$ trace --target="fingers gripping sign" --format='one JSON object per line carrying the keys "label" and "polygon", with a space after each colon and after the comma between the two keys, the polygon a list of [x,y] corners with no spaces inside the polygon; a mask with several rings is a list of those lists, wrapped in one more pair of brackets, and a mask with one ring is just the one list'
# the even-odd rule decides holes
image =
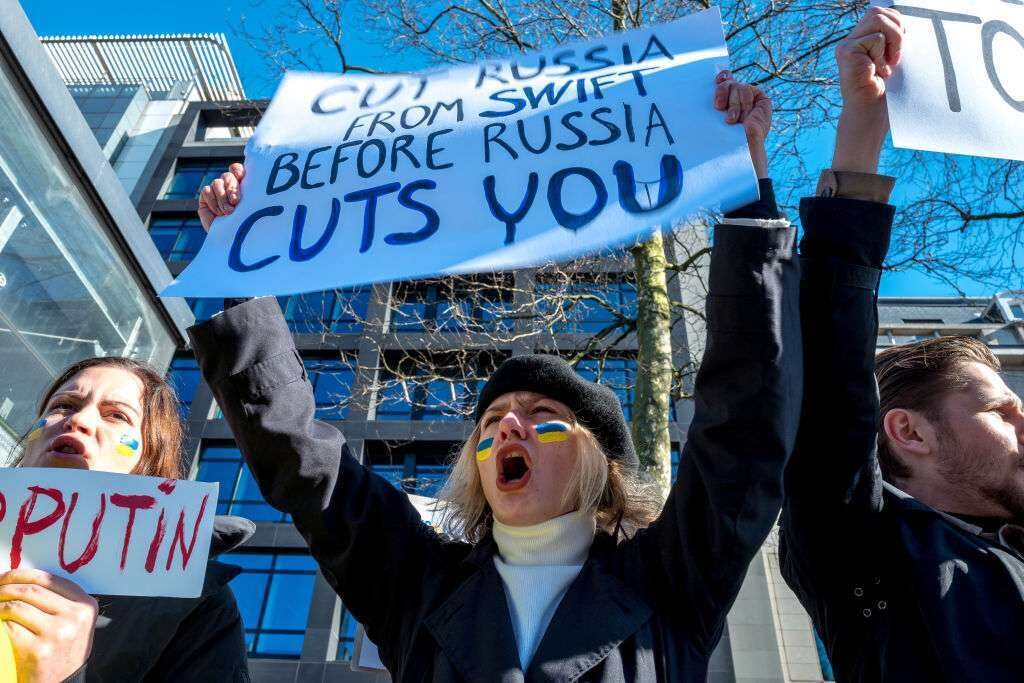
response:
{"label": "fingers gripping sign", "polygon": [[723,70],[716,76],[713,103],[716,110],[726,112],[726,122],[730,124],[742,123],[745,132],[753,165],[759,178],[768,177],[765,143],[771,127],[772,115],[772,102],[758,86],[737,82],[730,70]]}
{"label": "fingers gripping sign", "polygon": [[73,582],[36,569],[20,568],[0,575],[0,619],[10,638],[19,681],[47,682],[64,680],[80,669],[89,656],[98,609],[96,600]]}
{"label": "fingers gripping sign", "polygon": [[232,214],[240,199],[240,186],[245,174],[244,166],[240,163],[233,163],[225,173],[203,188],[200,194],[198,213],[204,229],[208,232],[213,221],[217,217]]}

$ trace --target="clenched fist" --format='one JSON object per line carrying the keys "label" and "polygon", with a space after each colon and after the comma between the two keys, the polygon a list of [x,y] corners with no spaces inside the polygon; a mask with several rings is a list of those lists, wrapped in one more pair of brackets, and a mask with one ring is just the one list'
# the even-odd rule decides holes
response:
{"label": "clenched fist", "polygon": [[891,76],[893,67],[899,63],[901,56],[902,42],[905,31],[900,13],[892,8],[871,7],[849,36],[838,44],[835,49],[844,106],[872,107],[881,105],[886,91],[885,79]]}
{"label": "clenched fist", "polygon": [[836,146],[832,164],[833,171],[848,171],[877,174],[880,153],[889,127],[885,96],[886,82],[901,59],[902,42],[905,31],[900,13],[892,8],[871,7],[849,35],[836,46],[836,56],[843,102],[843,110],[837,131]]}

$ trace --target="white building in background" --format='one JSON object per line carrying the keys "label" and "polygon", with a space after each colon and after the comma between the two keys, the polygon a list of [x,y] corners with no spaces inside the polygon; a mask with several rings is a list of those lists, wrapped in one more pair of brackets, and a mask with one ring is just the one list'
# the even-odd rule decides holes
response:
{"label": "white building in background", "polygon": [[156,293],[170,281],[170,275],[127,194],[16,1],[0,0],[0,455],[5,456],[34,419],[36,403],[44,386],[71,362],[94,355],[132,356],[165,369],[194,317],[182,301],[161,301]]}
{"label": "white building in background", "polygon": [[[41,42],[129,195],[136,200],[155,171],[159,158],[190,102],[225,102],[245,100],[246,96],[224,34],[175,34],[171,35],[106,35],[41,37]],[[248,137],[252,130],[212,129],[206,131],[205,139]]]}

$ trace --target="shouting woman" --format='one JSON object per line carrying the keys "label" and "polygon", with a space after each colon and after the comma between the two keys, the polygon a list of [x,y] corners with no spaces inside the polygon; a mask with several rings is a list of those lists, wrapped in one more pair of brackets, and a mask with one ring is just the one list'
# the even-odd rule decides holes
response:
{"label": "shouting woman", "polygon": [[[20,681],[117,681],[222,681],[226,683],[246,683],[249,679],[243,629],[238,609],[228,583],[239,572],[237,568],[210,560],[201,596],[191,599],[113,596],[90,597],[71,581],[34,569],[21,568],[0,574],[0,616],[9,630]],[[38,421],[23,440],[24,448],[15,466],[28,467],[59,467],[170,478],[180,477],[181,424],[174,390],[151,366],[128,358],[112,357],[84,359],[65,369],[42,394]],[[230,550],[245,541],[254,529],[250,522],[240,518],[216,517],[210,555]]]}
{"label": "shouting woman", "polygon": [[[315,398],[275,298],[263,298],[237,304],[189,331],[201,369],[269,503],[291,514],[326,577],[375,643],[389,672],[400,681],[604,681],[705,680],[710,657],[751,560],[774,522],[782,501],[782,472],[794,440],[800,404],[801,371],[794,232],[776,211],[762,146],[770,124],[770,101],[755,88],[734,82],[726,72],[717,79],[716,106],[744,126],[761,182],[761,200],[736,212],[716,229],[711,259],[706,352],[696,382],[695,412],[675,485],[660,515],[638,480],[638,461],[620,404],[612,391],[583,379],[561,358],[541,355],[510,357],[480,391],[473,431],[458,455],[442,498],[444,537],[423,523],[406,496],[356,460],[339,431],[314,419]],[[233,209],[245,170],[238,165],[203,191],[200,210],[205,224]]]}

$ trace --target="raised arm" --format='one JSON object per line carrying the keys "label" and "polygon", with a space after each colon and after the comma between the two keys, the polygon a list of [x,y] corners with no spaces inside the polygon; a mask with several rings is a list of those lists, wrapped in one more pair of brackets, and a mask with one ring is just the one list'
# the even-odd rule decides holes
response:
{"label": "raised arm", "polygon": [[362,622],[393,672],[402,668],[390,659],[396,647],[412,640],[408,604],[430,604],[431,581],[441,580],[442,553],[451,552],[454,546],[443,547],[433,530],[423,524],[407,497],[354,459],[340,431],[314,419],[315,405],[313,392],[276,300],[270,297],[239,304],[188,331],[202,371],[268,503],[291,514],[327,580],[341,596],[347,608]]}
{"label": "raised arm", "polygon": [[803,274],[801,293],[805,378],[804,403],[796,449],[786,475],[786,501],[783,509],[780,554],[784,574],[819,624],[827,623],[827,610],[818,606],[861,599],[865,586],[879,577],[877,565],[885,560],[871,551],[882,506],[881,477],[877,462],[878,393],[874,375],[874,358],[878,327],[876,299],[881,268],[888,246],[894,208],[886,203],[894,179],[876,175],[881,146],[888,129],[885,100],[885,80],[898,60],[903,31],[897,11],[873,7],[836,51],[844,101],[832,169],[823,174],[817,197],[802,200],[801,214],[805,235],[801,243]]}
{"label": "raised arm", "polygon": [[[682,454],[677,478],[660,519],[637,537],[651,589],[690,625],[695,638],[707,652],[718,642],[728,610],[742,584],[749,562],[763,542],[775,520],[782,501],[782,474],[796,434],[802,378],[797,300],[799,271],[794,254],[795,233],[775,208],[770,181],[762,180],[762,200],[729,216],[715,229],[709,276],[706,349],[695,384],[695,412]],[[747,136],[752,145],[763,145],[771,109],[759,135]]]}

